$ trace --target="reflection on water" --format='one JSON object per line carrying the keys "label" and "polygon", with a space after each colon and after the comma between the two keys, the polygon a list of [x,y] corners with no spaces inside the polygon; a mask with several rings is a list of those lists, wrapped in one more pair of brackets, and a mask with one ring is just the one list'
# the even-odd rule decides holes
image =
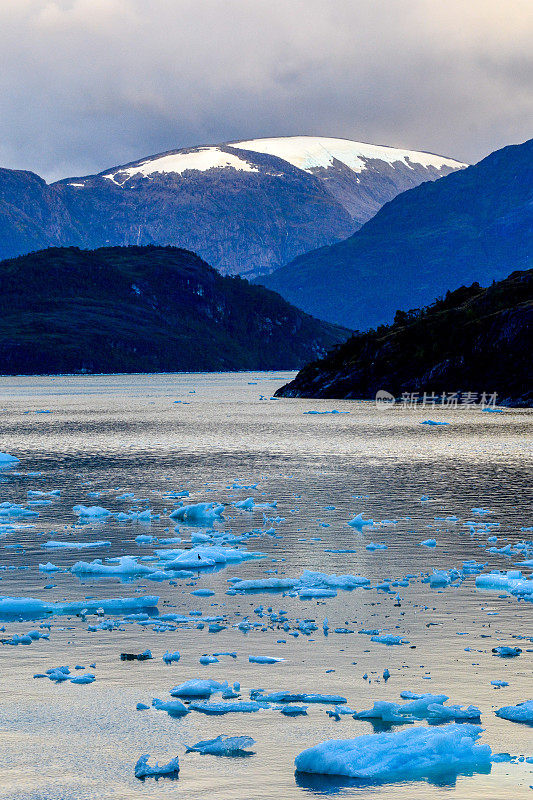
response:
{"label": "reflection on water", "polygon": [[[164,697],[174,685],[196,676],[241,683],[242,700],[255,688],[345,695],[351,709],[366,709],[376,700],[399,700],[400,690],[445,692],[452,702],[480,706],[484,737],[495,752],[533,755],[530,729],[495,717],[493,710],[531,697],[531,640],[532,606],[509,596],[476,591],[472,575],[444,589],[432,589],[419,578],[435,568],[449,570],[472,558],[486,570],[512,568],[519,557],[487,552],[489,535],[497,535],[497,547],[533,538],[521,529],[531,526],[531,412],[515,411],[493,414],[461,410],[431,413],[450,426],[420,426],[428,411],[377,409],[370,402],[269,400],[273,392],[290,374],[239,374],[228,375],[92,376],[44,378],[3,378],[0,388],[1,451],[17,454],[22,463],[0,474],[0,501],[27,504],[27,491],[61,489],[61,497],[38,507],[39,518],[0,518],[0,595],[34,597],[52,603],[157,594],[158,613],[223,618],[219,633],[192,625],[164,631],[133,622],[91,632],[95,617],[53,616],[48,619],[50,640],[0,648],[0,798],[12,800],[123,800],[145,796],[239,800],[339,795],[354,797],[437,798],[444,790],[463,800],[530,796],[531,764],[494,764],[490,773],[422,782],[371,786],[294,773],[294,758],[301,750],[329,738],[347,738],[372,732],[370,721],[328,718],[323,705],[310,705],[307,716],[288,718],[273,710],[211,718],[194,712],[177,720],[156,709],[136,711],[136,703]],[[158,542],[138,543],[139,534],[162,539],[180,536],[186,548],[194,531],[183,525],[177,534],[169,514],[176,502],[168,493],[188,489],[190,502],[217,501],[226,504],[224,530],[245,539],[240,545],[266,554],[266,558],[197,572],[192,578],[157,582],[146,578],[76,577],[68,571],[76,561],[133,555],[150,564]],[[364,574],[373,584],[411,579],[390,591],[359,588],[332,598],[307,600],[276,593],[226,595],[232,578],[297,578],[307,569],[329,574]],[[255,756],[236,760],[185,752],[185,746],[220,734],[253,736]],[[115,513],[147,507],[160,516],[147,525],[110,519],[79,524],[72,509],[77,503],[102,505]],[[132,769],[142,752],[163,764],[179,754],[181,770],[178,780],[136,781]],[[88,686],[32,678],[50,667],[84,665],[97,679]],[[47,540],[110,541],[111,546],[77,551],[41,547]],[[16,619],[1,623],[3,640],[39,627],[38,623]],[[404,637],[410,644],[388,647],[357,631],[374,629]],[[276,510],[240,512],[231,504],[252,495],[257,502],[278,501]],[[359,531],[345,524],[359,511],[383,524]],[[494,657],[492,647],[501,644],[521,646],[522,656],[507,660]],[[155,658],[144,662],[120,662],[120,652],[142,652],[149,647]],[[250,654],[285,658],[277,664],[249,663]],[[349,415],[305,415],[304,410],[337,408]],[[199,664],[199,656],[233,652],[207,667]],[[166,650],[180,650],[180,661],[167,666],[161,658]],[[318,629],[306,634],[297,629],[301,621],[314,621]],[[246,618],[260,624],[246,632],[236,626]],[[37,565],[49,561],[62,571],[40,572]],[[290,630],[269,616],[284,611]],[[467,521],[497,523],[500,527],[465,526]],[[191,595],[197,588],[215,591],[209,598]],[[428,537],[437,539],[435,549],[419,545]],[[506,680],[510,686],[494,690],[494,679]],[[324,616],[329,619],[329,636],[321,634]],[[366,550],[370,542],[386,545],[388,549]],[[483,517],[472,513],[474,507],[491,511]],[[135,500],[117,499],[130,492]]]}

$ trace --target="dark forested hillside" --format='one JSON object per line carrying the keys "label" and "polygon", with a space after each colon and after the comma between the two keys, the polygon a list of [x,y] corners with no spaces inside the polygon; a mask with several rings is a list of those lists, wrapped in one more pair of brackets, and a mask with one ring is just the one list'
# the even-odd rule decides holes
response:
{"label": "dark forested hillside", "polygon": [[278,390],[277,395],[285,397],[374,398],[378,390],[383,389],[399,397],[403,392],[436,393],[463,391],[497,393],[501,401],[513,405],[533,405],[533,270],[514,273],[506,279],[484,289],[477,284],[459,289],[425,309],[408,312],[397,312],[394,324],[355,335],[324,358],[305,367],[292,382]]}
{"label": "dark forested hillside", "polygon": [[288,304],[279,295],[237,277],[223,277],[192,252],[169,247],[119,247],[88,251],[71,248],[52,248],[0,263],[0,374],[23,373],[189,371],[296,368],[321,355],[334,344],[345,339],[349,331],[317,320]]}

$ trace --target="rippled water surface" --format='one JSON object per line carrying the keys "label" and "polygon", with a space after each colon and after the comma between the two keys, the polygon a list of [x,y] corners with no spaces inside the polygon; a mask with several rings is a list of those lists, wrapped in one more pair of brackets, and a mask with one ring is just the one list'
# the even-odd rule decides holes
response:
{"label": "rippled water surface", "polygon": [[[178,720],[154,709],[136,711],[136,703],[163,697],[179,682],[198,676],[240,682],[242,700],[255,688],[343,694],[352,709],[368,709],[375,700],[399,700],[400,690],[446,692],[452,702],[480,707],[484,741],[496,752],[533,756],[532,728],[496,718],[494,710],[532,697],[533,606],[508,595],[478,591],[473,575],[444,589],[432,589],[420,578],[435,568],[449,570],[472,558],[486,570],[513,568],[519,557],[487,552],[489,535],[498,535],[497,547],[531,538],[531,478],[532,412],[521,410],[492,414],[474,410],[378,410],[370,403],[270,399],[276,388],[292,376],[287,373],[211,375],[105,376],[0,379],[0,450],[16,455],[21,463],[0,473],[1,500],[26,504],[28,490],[62,490],[35,518],[0,519],[0,594],[50,602],[159,595],[158,612],[222,617],[223,630],[213,634],[192,615],[190,624],[163,631],[131,621],[113,630],[88,631],[101,618],[53,615],[46,620],[51,636],[28,645],[0,645],[0,799],[18,800],[122,800],[147,797],[226,800],[344,796],[349,797],[498,799],[531,797],[531,763],[495,763],[489,773],[434,781],[361,786],[312,780],[294,773],[294,756],[320,741],[372,733],[372,724],[345,716],[338,723],[327,716],[324,705],[310,706],[307,717],[287,718],[275,709],[213,717],[193,712]],[[69,571],[75,561],[130,555],[149,558],[160,544],[135,542],[144,533],[160,539],[177,535],[169,515],[177,503],[167,493],[188,489],[187,502],[218,501],[226,505],[222,529],[238,535],[258,531],[241,545],[267,557],[172,581],[80,579]],[[278,594],[227,595],[231,578],[299,577],[304,570],[367,576],[371,585],[319,601]],[[185,746],[220,734],[253,736],[255,755],[235,760],[185,752]],[[78,525],[73,505],[100,505],[114,512],[148,508],[160,516],[149,524],[108,519]],[[162,763],[180,755],[180,779],[139,782],[133,777],[134,764],[143,752]],[[32,676],[57,665],[82,665],[97,677],[91,685],[59,684]],[[0,620],[2,641],[39,627],[43,620]],[[44,549],[48,541],[111,541],[111,546],[81,551]],[[400,635],[409,643],[393,647],[371,641],[362,628]],[[257,503],[277,502],[277,508],[251,512],[234,509],[233,503],[251,496]],[[501,644],[521,646],[522,654],[513,660],[495,657],[491,648]],[[380,524],[357,531],[346,523],[360,511]],[[137,653],[149,648],[154,659],[142,662],[121,662],[121,651]],[[270,622],[268,608],[286,611],[289,632]],[[401,579],[413,574],[408,586],[379,592],[375,584]],[[277,656],[285,661],[267,665],[249,663],[249,655]],[[200,655],[234,651],[208,666],[199,665]],[[262,625],[245,634],[235,626],[246,616]],[[301,620],[315,620],[318,630],[294,636]],[[498,523],[499,528],[475,530],[463,524],[469,520]],[[161,661],[164,651],[180,650],[180,662],[169,666]],[[187,547],[195,530],[180,524],[181,547]],[[309,416],[305,411],[334,409],[350,413]],[[37,566],[50,560],[61,572],[42,573]],[[215,590],[210,598],[191,595],[198,587]],[[428,416],[450,426],[420,426]],[[387,549],[367,551],[370,542],[387,544]],[[419,544],[430,537],[438,541],[433,550]],[[495,690],[490,681],[506,680],[510,686]],[[330,635],[321,633],[324,616],[329,619]],[[473,508],[490,509],[486,516],[472,515]],[[135,500],[116,498],[133,492]]]}

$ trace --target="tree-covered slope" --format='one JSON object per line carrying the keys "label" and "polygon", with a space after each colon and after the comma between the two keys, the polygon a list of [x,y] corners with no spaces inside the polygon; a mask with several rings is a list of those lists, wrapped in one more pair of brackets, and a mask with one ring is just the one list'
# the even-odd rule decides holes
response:
{"label": "tree-covered slope", "polygon": [[272,292],[237,277],[223,277],[192,252],[169,247],[120,247],[86,251],[73,248],[52,248],[0,263],[0,374],[71,372],[75,371],[108,372],[187,371],[297,368],[347,337],[348,331],[312,318]]}
{"label": "tree-covered slope", "polygon": [[386,390],[398,398],[404,393],[437,394],[457,392],[498,393],[500,401],[514,405],[533,405],[533,270],[515,273],[485,289],[476,284],[459,289],[425,309],[408,312],[397,312],[394,324],[355,335],[324,358],[305,367],[292,382],[278,390],[277,396],[286,397],[358,398],[373,399],[378,390]]}

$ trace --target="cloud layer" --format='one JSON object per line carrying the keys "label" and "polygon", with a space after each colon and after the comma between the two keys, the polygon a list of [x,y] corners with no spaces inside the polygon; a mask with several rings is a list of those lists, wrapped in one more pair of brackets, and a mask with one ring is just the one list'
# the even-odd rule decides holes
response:
{"label": "cloud layer", "polygon": [[197,144],[266,136],[307,134],[345,137],[363,141],[427,150],[473,162],[500,146],[530,138],[533,107],[531,44],[533,32],[530,0],[251,0],[0,0],[0,166],[30,169],[49,179],[89,173],[160,151]]}

